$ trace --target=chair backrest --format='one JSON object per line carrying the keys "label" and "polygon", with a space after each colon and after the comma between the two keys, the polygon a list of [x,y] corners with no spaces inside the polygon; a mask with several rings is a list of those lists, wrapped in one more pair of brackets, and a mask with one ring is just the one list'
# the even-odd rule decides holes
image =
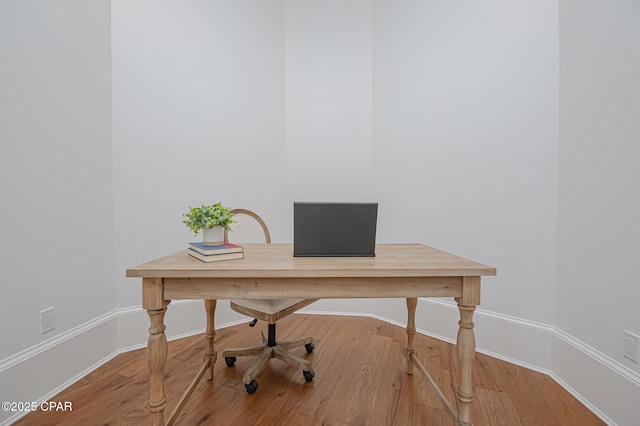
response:
{"label": "chair backrest", "polygon": [[246,243],[271,243],[270,233],[266,224],[260,216],[254,212],[246,209],[232,209],[230,212],[234,214],[233,218],[237,223],[231,224],[232,232],[225,231],[225,241],[227,241],[239,244]]}

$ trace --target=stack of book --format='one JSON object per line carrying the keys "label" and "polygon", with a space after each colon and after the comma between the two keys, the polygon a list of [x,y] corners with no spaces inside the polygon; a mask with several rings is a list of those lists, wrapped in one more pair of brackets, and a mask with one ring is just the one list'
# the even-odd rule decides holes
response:
{"label": "stack of book", "polygon": [[188,254],[204,262],[212,262],[236,259],[242,259],[244,255],[242,246],[237,245],[227,242],[219,246],[207,246],[200,242],[190,242],[188,250],[187,249]]}

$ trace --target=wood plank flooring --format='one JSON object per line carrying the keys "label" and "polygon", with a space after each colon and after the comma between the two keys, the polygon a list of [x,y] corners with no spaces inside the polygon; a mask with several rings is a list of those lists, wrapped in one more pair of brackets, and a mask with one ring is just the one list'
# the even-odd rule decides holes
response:
{"label": "wood plank flooring", "polygon": [[[278,322],[278,338],[313,335],[316,350],[308,356],[302,346],[293,352],[309,358],[317,375],[308,384],[300,371],[274,359],[258,378],[259,388],[255,394],[247,395],[241,377],[251,358],[239,358],[234,367],[228,368],[221,356],[223,348],[250,345],[260,341],[259,332],[267,325],[261,322],[254,328],[241,325],[216,331],[216,348],[218,355],[213,382],[201,381],[179,418],[179,425],[398,425],[453,425],[441,402],[420,374],[406,375],[403,353],[406,338],[405,329],[371,318],[295,314]],[[477,353],[473,369],[475,397],[472,407],[472,417],[476,426],[574,425],[578,426],[605,425],[602,421],[548,376]],[[120,355],[51,399],[55,401],[72,401],[73,412],[35,412],[17,421],[15,425],[133,425],[149,424],[147,408],[149,381],[144,348]],[[206,348],[203,335],[170,341],[166,372],[167,416],[197,371]],[[453,401],[453,383],[457,383],[458,373],[453,345],[416,333],[415,345],[420,359],[448,397]]]}

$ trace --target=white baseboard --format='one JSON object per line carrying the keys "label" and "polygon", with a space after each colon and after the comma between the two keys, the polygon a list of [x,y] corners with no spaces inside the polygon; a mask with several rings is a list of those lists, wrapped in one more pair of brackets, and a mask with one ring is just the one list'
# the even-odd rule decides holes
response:
{"label": "white baseboard", "polygon": [[[478,352],[547,374],[567,390],[610,426],[640,425],[640,375],[555,327],[478,309],[474,316]],[[55,399],[55,395],[121,353],[146,346],[148,322],[148,316],[141,307],[132,307],[113,311],[8,358],[0,362],[0,401],[32,401],[38,404]],[[369,316],[403,327],[407,324],[404,299],[358,299],[354,300],[321,300],[301,311],[310,314]],[[438,299],[420,299],[415,321],[418,332],[452,343],[457,333],[458,309],[451,301]],[[203,301],[176,301],[170,305],[165,318],[167,339],[172,340],[201,333],[204,329]],[[228,304],[221,300],[216,311],[217,328],[223,328],[247,321],[247,318],[230,310]],[[27,413],[8,412],[0,411],[0,426],[8,425]],[[28,378],[38,377],[38,380],[24,380]]]}

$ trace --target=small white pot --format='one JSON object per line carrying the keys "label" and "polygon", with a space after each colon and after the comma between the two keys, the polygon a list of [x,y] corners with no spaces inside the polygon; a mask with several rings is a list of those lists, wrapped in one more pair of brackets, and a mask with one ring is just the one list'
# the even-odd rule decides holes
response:
{"label": "small white pot", "polygon": [[205,228],[201,231],[203,231],[203,245],[208,246],[219,246],[224,244],[224,228],[221,226],[215,226],[211,228]]}

